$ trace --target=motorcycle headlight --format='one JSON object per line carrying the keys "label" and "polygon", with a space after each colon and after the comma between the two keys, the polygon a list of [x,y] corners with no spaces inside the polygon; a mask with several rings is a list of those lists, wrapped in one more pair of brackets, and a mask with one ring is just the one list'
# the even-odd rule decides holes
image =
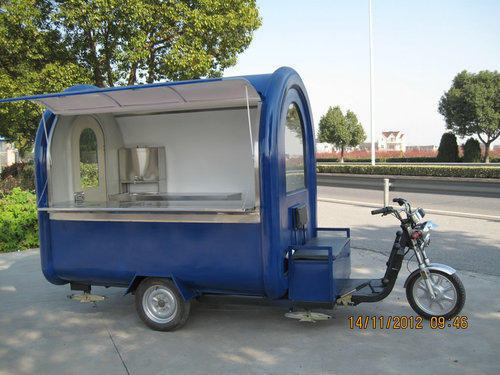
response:
{"label": "motorcycle headlight", "polygon": [[424,226],[420,232],[420,238],[424,246],[425,247],[429,245],[430,241],[430,231],[428,227],[426,226]]}
{"label": "motorcycle headlight", "polygon": [[417,210],[416,210],[412,212],[410,216],[414,224],[418,224],[422,219],[422,218],[418,212]]}
{"label": "motorcycle headlight", "polygon": [[430,243],[430,234],[428,231],[427,233],[423,233],[422,236],[423,237],[422,240],[424,244],[424,246],[428,246]]}

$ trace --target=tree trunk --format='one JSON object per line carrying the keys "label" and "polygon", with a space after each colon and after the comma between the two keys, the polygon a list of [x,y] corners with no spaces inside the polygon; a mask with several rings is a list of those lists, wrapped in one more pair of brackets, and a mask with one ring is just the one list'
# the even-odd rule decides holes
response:
{"label": "tree trunk", "polygon": [[489,142],[484,143],[485,147],[485,152],[483,162],[485,163],[489,163],[490,161],[489,157],[490,151],[490,147],[491,141],[487,141]]}
{"label": "tree trunk", "polygon": [[342,146],[341,149],[341,163],[344,163],[344,146]]}
{"label": "tree trunk", "polygon": [[148,60],[148,72],[147,83],[151,84],[152,83],[154,82],[154,78],[155,60],[155,50],[151,48]]}
{"label": "tree trunk", "polygon": [[114,86],[114,82],[112,70],[111,66],[108,60],[106,63],[106,68],[108,84],[109,87],[113,87]]}
{"label": "tree trunk", "polygon": [[94,84],[99,87],[104,87],[104,79],[102,73],[102,67],[97,55],[96,43],[92,40],[94,39],[90,30],[85,30],[84,32],[87,40],[88,46],[90,50],[90,58],[89,56],[91,68],[93,75]]}
{"label": "tree trunk", "polygon": [[135,84],[137,78],[136,77],[136,72],[138,67],[138,63],[137,62],[133,62],[131,67],[127,84],[130,86]]}

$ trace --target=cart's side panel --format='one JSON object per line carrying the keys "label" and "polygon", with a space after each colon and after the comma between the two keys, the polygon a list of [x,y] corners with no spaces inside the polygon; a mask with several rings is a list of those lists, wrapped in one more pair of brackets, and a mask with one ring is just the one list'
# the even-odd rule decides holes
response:
{"label": "cart's side panel", "polygon": [[[39,207],[48,207],[48,186],[47,163],[47,135],[50,131],[54,123],[55,117],[50,111],[45,111],[38,127],[35,142],[35,149],[34,162],[36,181],[37,201]],[[48,213],[39,211],[38,215],[39,233],[40,245],[41,265],[42,271],[47,280],[54,284],[59,285],[67,283],[58,277],[54,271],[52,259],[52,249],[50,243],[50,222]]]}
{"label": "cart's side panel", "polygon": [[[292,68],[282,67],[269,76],[256,77],[252,76],[245,77],[263,97],[259,135],[261,208],[262,228],[262,254],[264,286],[267,296],[271,298],[280,298],[288,291],[288,277],[284,268],[286,251],[292,240],[293,234],[290,207],[299,204],[306,204],[309,215],[306,231],[307,238],[315,234],[316,226],[316,186],[314,140],[310,108],[305,88],[299,76]],[[284,126],[282,120],[286,114],[287,107],[283,108],[287,96],[290,90],[296,90],[299,94],[298,102],[303,115],[306,140],[305,156],[307,188],[297,193],[285,197],[282,190],[285,183],[284,158],[279,149],[280,126]]]}
{"label": "cart's side panel", "polygon": [[197,290],[224,291],[239,291],[259,295],[263,295],[261,253],[260,248],[260,224],[224,223],[175,223],[143,222],[101,222],[52,220],[50,221],[52,257],[55,273],[63,280],[80,282],[85,284],[127,286],[135,275],[172,275],[187,285]]}

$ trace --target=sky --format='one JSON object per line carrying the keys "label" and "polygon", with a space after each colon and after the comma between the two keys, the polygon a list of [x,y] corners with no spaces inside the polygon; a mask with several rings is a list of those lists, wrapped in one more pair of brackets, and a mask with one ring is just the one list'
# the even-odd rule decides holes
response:
{"label": "sky", "polygon": [[[401,130],[406,133],[408,145],[438,145],[446,122],[437,110],[440,97],[451,85],[453,77],[461,71],[500,70],[500,0],[433,0],[373,0],[374,116],[375,135],[387,130]],[[357,115],[369,138],[369,45],[368,0],[256,0],[264,23],[256,32],[249,48],[240,55],[237,65],[226,70],[224,76],[271,73],[281,66],[290,66],[300,74],[308,91],[315,127],[329,106],[341,105],[342,110],[352,109]]]}

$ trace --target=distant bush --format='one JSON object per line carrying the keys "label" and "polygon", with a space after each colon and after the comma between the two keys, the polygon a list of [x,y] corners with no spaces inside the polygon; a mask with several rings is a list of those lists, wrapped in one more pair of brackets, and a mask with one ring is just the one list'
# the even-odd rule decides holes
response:
{"label": "distant bush", "polygon": [[459,162],[459,151],[456,136],[452,133],[443,133],[440,144],[438,150],[437,160],[440,162]]}
{"label": "distant bush", "polygon": [[39,246],[37,217],[36,206],[36,197],[31,191],[24,191],[17,187],[9,193],[0,197],[0,252],[8,252],[38,247]]}
{"label": "distant bush", "polygon": [[480,162],[482,158],[482,154],[480,144],[477,140],[473,138],[469,138],[466,142],[462,147],[463,151],[463,156],[462,161],[465,162]]}
{"label": "distant bush", "polygon": [[[425,156],[423,157],[377,157],[375,161],[383,163],[385,162],[389,163],[402,162],[414,163],[437,162],[437,158],[430,156]],[[371,162],[371,158],[344,158],[344,162]],[[317,158],[317,163],[324,162],[339,162],[339,158],[326,158],[321,157]]]}
{"label": "distant bush", "polygon": [[391,166],[377,165],[373,166],[369,165],[317,165],[317,173],[335,173],[358,174],[389,175],[424,176],[449,177],[489,178],[500,178],[500,167],[447,166],[424,166],[402,165],[389,165]]}
{"label": "distant bush", "polygon": [[[410,158],[433,157],[437,157],[437,150],[413,150],[415,149],[406,150],[405,152],[393,150],[384,150],[380,149],[376,151],[376,158],[388,158],[386,159],[395,158]],[[371,150],[352,150],[345,153],[344,157],[348,159],[365,160],[371,160]],[[318,152],[316,156],[319,158],[331,159],[332,158],[340,158],[340,152],[331,151],[333,152]]]}
{"label": "distant bush", "polygon": [[96,163],[85,163],[81,162],[80,164],[81,186],[84,187],[94,187],[98,185],[98,164]]}
{"label": "distant bush", "polygon": [[26,190],[34,192],[35,190],[35,178],[34,167],[32,162],[19,162],[3,168],[0,174],[0,194],[6,194],[13,190],[16,187]]}

